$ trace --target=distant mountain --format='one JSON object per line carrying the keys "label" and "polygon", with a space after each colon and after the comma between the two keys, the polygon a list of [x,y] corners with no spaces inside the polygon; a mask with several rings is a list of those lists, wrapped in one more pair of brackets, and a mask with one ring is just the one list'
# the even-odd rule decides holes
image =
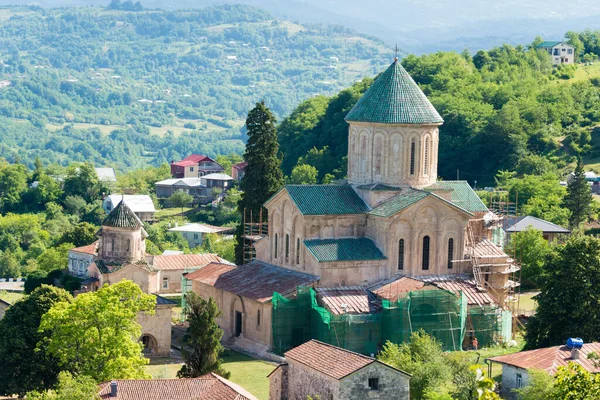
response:
{"label": "distant mountain", "polygon": [[[466,48],[472,51],[488,48],[506,43],[529,43],[537,34],[549,39],[560,39],[567,30],[600,29],[600,2],[593,0],[575,0],[568,2],[564,0],[530,1],[506,0],[502,1],[482,0],[437,0],[427,1],[405,0],[372,0],[367,2],[355,0],[169,0],[142,0],[144,7],[157,7],[166,9],[202,7],[208,5],[228,3],[240,3],[254,5],[268,10],[279,17],[302,22],[325,22],[329,24],[339,24],[382,39],[391,46],[397,43],[402,48],[411,52],[422,53],[440,50],[454,50],[461,51]],[[42,0],[33,2],[16,0],[18,4],[38,4],[45,7],[61,5],[106,5],[109,1],[91,0]],[[0,0],[0,4],[15,4],[15,0]]]}

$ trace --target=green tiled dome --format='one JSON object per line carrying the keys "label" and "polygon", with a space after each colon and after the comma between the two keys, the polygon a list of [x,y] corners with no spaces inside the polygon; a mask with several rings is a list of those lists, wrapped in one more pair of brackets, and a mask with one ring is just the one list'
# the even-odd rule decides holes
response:
{"label": "green tiled dome", "polygon": [[142,223],[132,210],[127,206],[123,200],[109,213],[109,214],[103,222],[102,226],[122,228],[142,228]]}
{"label": "green tiled dome", "polygon": [[393,124],[440,124],[444,121],[419,87],[396,59],[385,72],[381,74],[359,100],[344,119],[348,121]]}

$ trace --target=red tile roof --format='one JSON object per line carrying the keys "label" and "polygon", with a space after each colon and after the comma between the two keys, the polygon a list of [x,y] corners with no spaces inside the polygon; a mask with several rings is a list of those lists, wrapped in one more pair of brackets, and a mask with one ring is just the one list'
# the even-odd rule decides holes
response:
{"label": "red tile roof", "polygon": [[[214,374],[207,374],[198,378],[182,379],[125,380],[116,380],[117,384],[117,396],[116,400],[257,400],[255,397],[239,386],[225,379]],[[110,397],[110,382],[106,382],[98,385],[100,399],[104,400],[115,399]]]}
{"label": "red tile roof", "polygon": [[228,264],[216,263],[211,263],[196,271],[189,273],[185,276],[187,279],[197,281],[213,286],[219,277],[223,274],[232,270],[236,268],[236,266]]}
{"label": "red tile roof", "polygon": [[371,287],[371,291],[380,298],[385,300],[396,301],[406,293],[419,290],[425,286],[424,282],[404,276],[393,278],[393,281],[385,281],[375,286]]}
{"label": "red tile roof", "polygon": [[307,286],[318,281],[320,277],[283,268],[257,261],[243,265],[226,272],[220,273],[212,285],[216,288],[261,302],[271,301],[274,291],[284,295],[291,293],[295,290],[297,286]]}
{"label": "red tile roof", "polygon": [[183,159],[182,161],[192,161],[197,163],[203,161],[208,160],[213,161],[211,158],[205,155],[191,154]]}
{"label": "red tile roof", "polygon": [[501,248],[490,241],[484,238],[483,240],[476,244],[474,248],[474,252],[476,256],[481,257],[509,257]]}
{"label": "red tile roof", "polygon": [[232,165],[234,166],[232,167],[235,168],[239,170],[242,170],[246,168],[249,162],[245,161],[237,164]]}
{"label": "red tile roof", "polygon": [[574,361],[571,357],[571,349],[565,345],[551,347],[519,352],[512,354],[490,358],[491,362],[492,361],[525,369],[535,369],[544,370],[551,374],[555,373],[558,367],[563,366],[567,366],[569,362],[575,362],[588,371],[594,373],[600,373],[600,368],[595,367],[593,360],[587,360],[588,353],[593,352],[600,353],[600,343],[595,343],[586,343],[580,351],[579,359]]}
{"label": "red tile roof", "polygon": [[377,303],[376,296],[364,287],[360,286],[347,286],[349,287],[316,288],[318,298],[324,306],[334,314],[338,315],[348,313],[352,314],[363,313],[373,313],[379,311],[381,307]]}
{"label": "red tile roof", "polygon": [[199,163],[189,160],[182,160],[184,161],[180,161],[172,163],[172,165],[184,167],[187,166],[194,166],[198,164]]}
{"label": "red tile roof", "polygon": [[155,269],[164,270],[182,270],[186,268],[200,268],[212,263],[228,263],[228,262],[215,254],[207,253],[202,254],[167,255],[154,255],[151,264]]}
{"label": "red tile roof", "polygon": [[447,290],[457,294],[461,291],[464,293],[467,299],[468,305],[477,305],[481,306],[495,304],[495,302],[488,292],[479,291],[473,281],[467,280],[447,280],[443,281],[433,281],[432,284],[441,289]]}
{"label": "red tile roof", "polygon": [[88,254],[93,255],[97,255],[98,243],[98,241],[88,245],[74,248],[69,250],[70,251]]}
{"label": "red tile roof", "polygon": [[[284,353],[285,359],[296,361],[310,368],[333,378],[339,380],[373,363],[378,363],[388,366],[373,358],[369,357],[325,343],[316,340],[312,340]],[[396,370],[402,373],[408,375],[402,371]],[[389,368],[395,369],[389,365]]]}

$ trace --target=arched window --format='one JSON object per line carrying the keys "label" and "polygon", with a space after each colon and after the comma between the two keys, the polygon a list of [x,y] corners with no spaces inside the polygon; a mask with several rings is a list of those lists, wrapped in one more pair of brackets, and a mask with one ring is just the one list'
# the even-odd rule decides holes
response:
{"label": "arched window", "polygon": [[398,270],[403,270],[404,264],[404,239],[400,239],[399,241],[398,254]]}
{"label": "arched window", "polygon": [[276,259],[278,256],[278,235],[276,232],[274,240],[274,258]]}
{"label": "arched window", "polygon": [[452,263],[454,248],[454,242],[453,238],[450,238],[448,241],[448,269],[452,269]]}
{"label": "arched window", "polygon": [[410,147],[410,175],[414,175],[415,173],[415,158],[416,146],[415,139],[412,139]]}
{"label": "arched window", "polygon": [[128,239],[126,241],[126,251],[128,251],[129,253],[131,245],[131,241],[132,240]]}
{"label": "arched window", "polygon": [[429,138],[426,138],[425,142],[424,157],[424,175],[428,175],[429,159]]}
{"label": "arched window", "polygon": [[285,260],[287,263],[289,259],[290,241],[289,234],[286,234],[285,239]]}
{"label": "arched window", "polygon": [[381,175],[382,171],[382,138],[378,136],[375,140],[375,144],[374,167],[374,171],[375,175]]}
{"label": "arched window", "polygon": [[424,270],[428,270],[429,268],[430,256],[430,240],[429,236],[425,236],[423,239],[423,244],[422,265],[422,269]]}
{"label": "arched window", "polygon": [[300,238],[297,238],[296,247],[296,254],[295,252],[296,258],[296,264],[299,265],[300,263]]}

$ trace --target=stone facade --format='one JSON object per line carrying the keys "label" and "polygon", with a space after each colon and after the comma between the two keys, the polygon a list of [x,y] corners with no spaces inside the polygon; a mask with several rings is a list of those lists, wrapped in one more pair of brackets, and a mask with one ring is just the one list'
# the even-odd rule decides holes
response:
{"label": "stone facade", "polygon": [[[367,399],[378,399],[384,400],[403,399],[410,399],[409,376],[397,372],[398,371],[379,363],[373,363],[343,379],[340,383],[339,389],[340,399],[348,399],[352,400]],[[369,389],[369,379],[376,378],[378,382],[378,390]]]}
{"label": "stone facade", "polygon": [[429,186],[435,183],[437,178],[437,164],[439,135],[438,124],[416,125],[388,124],[349,122],[348,175],[348,182],[352,184],[361,185],[380,183],[392,186],[408,186],[418,188]]}
{"label": "stone facade", "polygon": [[289,375],[288,370],[288,364],[281,364],[273,371],[268,375],[269,381],[269,400],[288,400],[289,387],[288,386],[288,379]]}
{"label": "stone facade", "polygon": [[144,354],[148,356],[154,356],[167,357],[170,355],[171,341],[171,312],[173,305],[165,304],[157,304],[154,315],[150,315],[143,313],[138,314],[138,321],[142,328],[142,336],[140,339],[144,345]]}
{"label": "stone facade", "polygon": [[145,258],[146,245],[145,240],[147,235],[144,229],[134,228],[123,228],[103,226],[99,242],[99,257],[107,263],[111,262],[122,263],[139,261]]}

